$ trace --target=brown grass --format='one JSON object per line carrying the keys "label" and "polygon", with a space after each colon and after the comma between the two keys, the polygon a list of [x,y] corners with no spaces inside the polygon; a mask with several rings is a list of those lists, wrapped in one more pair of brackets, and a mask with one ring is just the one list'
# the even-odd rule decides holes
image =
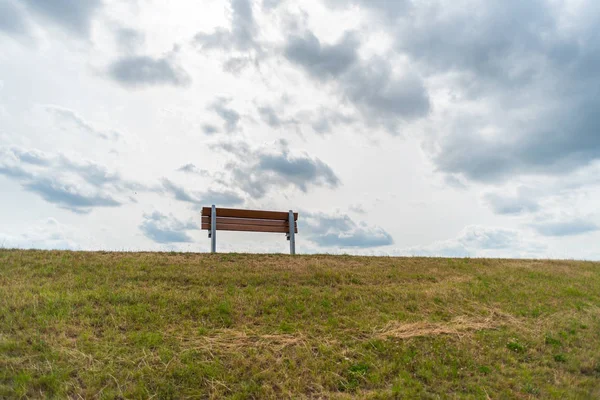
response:
{"label": "brown grass", "polygon": [[487,329],[493,329],[501,325],[497,322],[489,318],[480,319],[461,316],[452,319],[451,321],[443,323],[435,323],[423,321],[412,323],[400,323],[396,321],[391,322],[374,336],[380,339],[396,338],[394,339],[406,339],[416,337],[423,337],[441,335],[454,335],[461,336],[467,333]]}

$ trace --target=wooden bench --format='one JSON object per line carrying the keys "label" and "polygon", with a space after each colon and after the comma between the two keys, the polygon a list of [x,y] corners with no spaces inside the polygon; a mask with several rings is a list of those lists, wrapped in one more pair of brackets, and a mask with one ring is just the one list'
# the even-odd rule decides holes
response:
{"label": "wooden bench", "polygon": [[203,207],[201,229],[209,231],[208,235],[211,240],[211,252],[216,253],[216,230],[231,231],[263,232],[286,233],[287,238],[290,242],[290,254],[295,255],[295,235],[298,231],[297,222],[298,214],[292,211],[284,212],[250,210],[223,208],[217,208],[213,204],[212,207]]}

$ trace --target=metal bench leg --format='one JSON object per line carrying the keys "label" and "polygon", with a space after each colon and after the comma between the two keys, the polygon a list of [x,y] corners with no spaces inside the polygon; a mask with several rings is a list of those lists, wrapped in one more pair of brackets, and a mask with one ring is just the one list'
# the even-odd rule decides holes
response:
{"label": "metal bench leg", "polygon": [[295,255],[295,226],[294,215],[292,210],[290,210],[289,213],[289,233],[290,249],[290,253],[291,255]]}
{"label": "metal bench leg", "polygon": [[216,253],[216,209],[215,205],[212,205],[211,218],[211,229],[210,233],[211,241],[211,253]]}

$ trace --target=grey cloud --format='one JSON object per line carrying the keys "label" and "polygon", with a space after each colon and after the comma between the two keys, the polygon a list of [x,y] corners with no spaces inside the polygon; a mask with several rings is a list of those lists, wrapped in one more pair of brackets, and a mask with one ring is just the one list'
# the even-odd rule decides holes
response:
{"label": "grey cloud", "polygon": [[199,46],[202,52],[218,51],[222,52],[224,57],[223,66],[224,71],[234,74],[238,74],[247,67],[253,65],[258,66],[260,62],[266,55],[265,49],[258,38],[259,32],[259,28],[255,20],[251,0],[230,0],[231,14],[231,21],[229,29],[219,28],[215,29],[212,33],[198,32],[194,38],[193,43]]}
{"label": "grey cloud", "polygon": [[367,60],[359,60],[358,53],[360,45],[355,34],[347,33],[338,43],[327,45],[320,42],[313,33],[307,32],[303,37],[293,36],[285,45],[284,54],[289,61],[300,66],[312,77],[321,81],[329,80],[334,81],[342,97],[350,101],[370,124],[385,126],[391,134],[396,134],[399,121],[412,121],[427,115],[430,108],[429,96],[419,76],[412,72],[405,72],[401,75],[394,74],[390,61],[379,57],[373,57]]}
{"label": "grey cloud", "polygon": [[111,173],[103,166],[90,162],[81,162],[70,159],[63,155],[50,155],[34,149],[26,150],[16,147],[0,148],[0,174],[21,183],[24,189],[38,195],[48,202],[77,213],[88,213],[95,207],[117,207],[125,202],[119,199],[119,194],[126,194],[136,190],[141,191],[152,191],[153,189],[140,183],[124,179],[117,173]]}
{"label": "grey cloud", "polygon": [[225,130],[230,133],[236,130],[239,122],[241,118],[240,113],[228,106],[231,100],[226,98],[221,97],[216,99],[213,103],[209,105],[208,109],[213,111],[223,119],[225,124]]}
{"label": "grey cloud", "polygon": [[175,63],[171,57],[163,57],[155,58],[148,56],[136,56],[125,56],[109,66],[108,72],[110,77],[120,84],[127,87],[138,87],[158,85],[168,85],[184,87],[189,86],[192,80],[189,74]]}
{"label": "grey cloud", "polygon": [[89,161],[80,162],[68,158],[61,154],[57,159],[57,164],[53,166],[56,168],[58,173],[62,171],[69,172],[87,184],[99,190],[107,190],[117,193],[146,192],[156,192],[160,190],[154,185],[149,185],[136,181],[123,178],[118,172],[111,172],[105,166]]}
{"label": "grey cloud", "polygon": [[4,148],[2,152],[4,156],[8,157],[12,156],[22,163],[44,166],[49,165],[52,161],[50,156],[43,152],[36,149],[28,149],[28,150],[16,147],[9,148]]}
{"label": "grey cloud", "polygon": [[121,51],[129,53],[136,53],[139,48],[142,47],[145,41],[145,37],[143,33],[133,28],[120,27],[115,30],[115,35],[117,43]]}
{"label": "grey cloud", "polygon": [[279,101],[270,104],[258,104],[257,108],[260,119],[265,123],[271,127],[277,129],[281,128],[292,129],[296,132],[300,132],[303,125],[309,125],[316,133],[323,134],[330,133],[337,125],[347,125],[355,122],[355,118],[350,116],[336,108],[335,109],[321,106],[311,109],[306,109],[294,112],[290,115],[286,115],[286,106],[290,105],[290,100],[287,95],[283,95]]}
{"label": "grey cloud", "polygon": [[356,122],[356,118],[348,115],[336,109],[331,109],[324,106],[321,106],[311,110],[301,110],[289,117],[285,117],[284,107],[280,106],[276,107],[266,105],[258,107],[259,115],[263,121],[273,128],[282,128],[280,127],[292,128],[298,132],[303,125],[308,125],[318,134],[323,135],[331,133],[334,128],[340,125],[348,125]]}
{"label": "grey cloud", "polygon": [[284,2],[286,0],[263,0],[262,3],[262,8],[267,10],[271,10],[277,8],[280,4]]}
{"label": "grey cloud", "polygon": [[344,72],[348,70],[358,59],[358,52],[359,43],[354,34],[348,33],[337,43],[332,45],[322,44],[318,38],[311,32],[307,32],[304,36],[294,36],[289,39],[285,46],[284,53],[285,57],[290,61],[301,66],[313,77],[322,80],[338,77]]}
{"label": "grey cloud", "polygon": [[116,131],[106,132],[97,129],[92,126],[73,110],[55,105],[45,105],[44,109],[58,118],[61,123],[67,124],[67,126],[72,126],[81,131],[96,137],[107,140],[116,140],[120,139],[122,135]]}
{"label": "grey cloud", "polygon": [[[600,83],[600,76],[596,73],[600,65],[600,11],[596,1],[584,1],[580,7],[572,9],[564,2],[504,0],[468,0],[462,4],[437,0],[425,2],[352,0],[327,0],[328,4],[335,6],[357,5],[393,17],[386,29],[395,39],[395,52],[427,79],[444,82],[452,99],[450,110],[442,114],[443,125],[432,124],[429,129],[435,132],[431,154],[438,170],[474,181],[493,183],[509,180],[518,175],[559,175],[573,171],[600,158],[599,114],[600,102],[596,89]],[[361,105],[364,116],[368,110],[378,113],[379,121],[389,120],[394,114],[407,115],[407,120],[426,113],[428,101],[419,79],[410,79],[398,85],[406,95],[394,95],[395,90],[384,91],[389,96],[370,96],[370,89],[374,88],[377,95],[379,83],[390,89],[389,68],[379,61],[366,68],[349,67],[356,77],[347,81],[357,90],[343,91],[351,101]],[[381,72],[361,75],[370,69]]]}
{"label": "grey cloud", "polygon": [[578,235],[593,232],[600,230],[599,226],[591,221],[578,218],[570,220],[540,220],[531,224],[530,227],[543,236],[551,236],[558,237]]}
{"label": "grey cloud", "polygon": [[279,128],[283,126],[296,126],[299,122],[296,118],[292,118],[280,117],[281,112],[270,106],[266,105],[258,107],[259,117],[268,125],[273,128]]}
{"label": "grey cloud", "polygon": [[283,123],[275,111],[272,107],[265,106],[258,108],[259,114],[261,118],[265,122],[270,126],[276,128],[280,127]]}
{"label": "grey cloud", "polygon": [[[440,141],[440,148],[434,156],[434,160],[440,170],[462,175],[471,180],[485,182],[501,182],[517,175],[533,175],[537,174],[552,175],[571,172],[600,158],[600,138],[597,134],[596,125],[600,126],[600,117],[587,112],[583,106],[579,110],[573,109],[558,111],[553,115],[544,115],[545,121],[537,121],[538,130],[532,131],[526,128],[519,130],[519,136],[508,139],[502,138],[485,138],[477,131],[464,134],[452,132]],[[478,149],[474,153],[466,149]],[[535,126],[535,122],[530,125]]]}
{"label": "grey cloud", "polygon": [[366,211],[364,207],[360,204],[354,204],[356,205],[351,205],[349,208],[349,210],[357,214],[366,214]]}
{"label": "grey cloud", "polygon": [[254,198],[263,198],[267,193],[272,184],[270,181],[263,179],[261,175],[249,171],[240,165],[235,163],[231,163],[226,165],[231,174],[231,184],[236,186]]}
{"label": "grey cloud", "polygon": [[154,242],[163,244],[176,243],[191,242],[192,238],[188,235],[187,231],[199,229],[198,225],[191,221],[187,222],[181,221],[170,214],[168,216],[157,211],[152,213],[143,215],[144,220],[139,227],[143,234]]}
{"label": "grey cloud", "polygon": [[542,244],[525,236],[520,232],[516,230],[496,227],[488,227],[475,225],[471,225],[464,228],[455,239],[441,241],[425,246],[420,246],[403,249],[395,251],[394,253],[404,255],[459,257],[484,257],[488,256],[497,257],[538,257],[547,248]]}
{"label": "grey cloud", "polygon": [[22,186],[28,190],[39,195],[45,200],[50,203],[56,204],[63,208],[80,213],[87,213],[94,207],[116,207],[122,205],[111,196],[100,193],[85,193],[79,186],[46,178],[41,178],[26,183]]}
{"label": "grey cloud", "polygon": [[27,35],[29,31],[29,28],[24,15],[21,9],[17,4],[16,1],[10,0],[0,0],[0,31],[3,31],[9,34],[23,35]]}
{"label": "grey cloud", "polygon": [[366,248],[385,246],[392,245],[394,242],[391,235],[381,228],[368,226],[364,223],[358,224],[346,215],[330,215],[319,213],[308,213],[304,212],[301,228],[307,234],[308,240],[322,247],[343,247]]}
{"label": "grey cloud", "polygon": [[248,143],[241,141],[237,141],[235,142],[219,142],[211,144],[211,148],[217,150],[221,150],[232,154],[241,159],[247,159],[252,155],[252,151]]}
{"label": "grey cloud", "polygon": [[430,105],[429,97],[421,79],[416,74],[408,73],[396,78],[392,72],[392,67],[386,60],[373,58],[359,68],[352,69],[344,78],[344,93],[358,108],[366,119],[388,127],[391,133],[396,133],[396,119],[411,121],[425,116],[429,113]]}
{"label": "grey cloud", "polygon": [[221,191],[213,190],[208,190],[202,193],[202,201],[204,205],[213,204],[224,206],[235,206],[240,205],[244,203],[244,199],[236,193],[232,191],[226,190]]}
{"label": "grey cloud", "polygon": [[198,168],[197,166],[191,163],[189,163],[184,165],[177,169],[177,171],[183,172],[191,174],[194,174],[202,176],[208,176],[208,171],[203,169]]}
{"label": "grey cloud", "polygon": [[204,133],[208,135],[212,135],[219,132],[218,128],[212,125],[208,124],[204,124],[202,127]]}
{"label": "grey cloud", "polygon": [[0,162],[0,175],[3,175],[9,178],[18,180],[23,179],[27,179],[32,177],[31,173],[27,171],[20,166],[16,165],[8,165]]}
{"label": "grey cloud", "polygon": [[231,172],[231,184],[241,189],[255,198],[262,198],[274,187],[282,187],[293,186],[306,193],[310,186],[336,188],[340,185],[340,180],[329,166],[320,160],[306,155],[290,155],[286,142],[282,141],[278,150],[274,152],[263,149],[250,149],[248,145],[242,142],[238,145],[231,143],[220,143],[212,146],[216,149],[224,150],[236,156],[237,160],[229,163],[226,168]]}
{"label": "grey cloud", "polygon": [[281,154],[263,154],[259,155],[259,160],[256,167],[259,171],[276,174],[291,182],[306,193],[308,183],[335,187],[339,186],[340,182],[338,178],[330,167],[319,159],[312,159],[308,157],[296,157],[289,155],[286,151]]}
{"label": "grey cloud", "polygon": [[251,65],[258,65],[257,60],[253,58],[248,56],[242,57],[231,57],[226,60],[223,64],[223,70],[230,73],[234,74],[238,74]]}
{"label": "grey cloud", "polygon": [[41,166],[48,165],[51,161],[45,153],[35,150],[26,150],[16,147],[0,147],[0,174],[12,179],[19,180],[32,179],[34,176],[30,168],[26,169],[28,165],[32,166],[39,165]]}
{"label": "grey cloud", "polygon": [[312,239],[310,239],[322,247],[333,247],[337,246],[344,247],[367,248],[392,245],[394,243],[392,238],[386,231],[373,231],[361,228],[357,229],[359,230],[347,233],[334,232],[321,235]]}
{"label": "grey cloud", "polygon": [[209,34],[203,33],[199,33],[195,36],[194,40],[199,44],[205,49],[209,49],[222,48],[229,51],[233,46],[233,40],[232,36],[230,32],[223,29],[216,29],[213,33]]}
{"label": "grey cloud", "polygon": [[[446,79],[456,96],[457,102],[464,105],[458,115],[444,118],[444,127],[433,128],[443,132],[432,155],[440,171],[462,175],[469,180],[492,183],[507,180],[520,175],[558,175],[573,171],[600,158],[600,115],[596,112],[600,107],[596,89],[600,83],[600,76],[596,72],[600,66],[600,47],[599,10],[596,2],[587,2],[574,12],[567,11],[567,3],[539,1],[488,1],[470,0],[464,7],[456,8],[454,3],[438,1],[431,4],[415,3],[411,15],[396,25],[397,50],[412,60],[426,76]],[[471,102],[481,102],[489,112],[481,115],[476,109],[465,111]],[[564,29],[575,25],[578,29]]]}
{"label": "grey cloud", "polygon": [[392,22],[398,17],[406,14],[411,8],[411,0],[332,0],[326,0],[325,3],[334,8],[340,8],[352,6],[358,6],[367,10],[375,11],[380,15]]}
{"label": "grey cloud", "polygon": [[165,178],[162,181],[163,187],[166,191],[174,196],[177,200],[193,204],[197,207],[204,206],[210,204],[218,204],[222,206],[233,206],[243,204],[244,200],[242,197],[233,191],[229,190],[217,190],[211,189],[204,191],[190,191],[181,186],[180,186]]}
{"label": "grey cloud", "polygon": [[314,131],[320,134],[330,133],[332,129],[331,124],[329,119],[325,118],[319,118],[319,119],[313,122],[312,127]]}
{"label": "grey cloud", "polygon": [[253,38],[256,33],[256,26],[253,13],[251,0],[231,0],[231,6],[233,11],[232,28],[232,33],[237,45],[243,48],[251,46],[253,42]]}
{"label": "grey cloud", "polygon": [[[399,30],[396,34],[398,49],[414,57],[424,68],[432,71],[447,70],[467,71],[481,79],[492,79],[504,84],[512,80],[514,84],[523,83],[522,78],[531,78],[531,65],[514,65],[515,61],[520,64],[531,62],[526,52],[544,50],[542,34],[553,33],[554,18],[550,3],[540,0],[533,0],[526,3],[517,0],[493,1],[470,0],[467,7],[458,9],[452,4],[439,1],[430,6],[416,3],[411,15],[398,25]],[[475,7],[480,11],[474,15],[471,11]]]}
{"label": "grey cloud", "polygon": [[88,183],[97,187],[111,183],[125,183],[117,172],[111,172],[106,167],[90,162],[81,163],[71,160],[64,156],[60,156],[60,167],[70,171],[76,173]]}
{"label": "grey cloud", "polygon": [[451,174],[446,174],[444,177],[444,182],[451,187],[455,188],[456,189],[465,189],[468,187],[467,186],[461,177]]}
{"label": "grey cloud", "polygon": [[201,200],[193,194],[189,192],[184,188],[180,186],[165,178],[162,180],[162,184],[165,190],[173,195],[176,199],[180,201],[187,202],[195,204],[201,204]]}
{"label": "grey cloud", "polygon": [[[153,186],[123,178],[119,173],[110,171],[104,166],[88,161],[78,161],[62,155],[49,155],[34,149],[26,150],[16,147],[0,147],[0,174],[21,183],[24,189],[38,195],[48,202],[77,213],[88,213],[98,207],[117,207],[127,202],[135,202],[132,193],[144,192],[167,193],[177,200],[193,204],[197,207],[211,203],[215,203],[225,206],[238,205],[244,203],[244,198],[232,190],[222,190],[210,189],[203,191],[190,191],[166,178],[162,180],[160,186]],[[178,169],[183,172],[209,176],[208,171],[198,169],[192,164],[187,164]],[[217,173],[215,182],[222,182]]]}
{"label": "grey cloud", "polygon": [[536,195],[522,188],[520,188],[515,196],[496,193],[488,193],[484,195],[484,199],[491,207],[496,214],[507,215],[516,215],[526,213],[533,213],[540,210],[540,206]]}
{"label": "grey cloud", "polygon": [[321,108],[316,114],[312,116],[311,125],[314,131],[318,133],[323,135],[331,132],[336,125],[345,124],[345,125],[353,123],[355,120],[354,118],[337,111]]}
{"label": "grey cloud", "polygon": [[85,37],[89,36],[92,21],[94,14],[102,5],[102,0],[80,0],[76,1],[66,0],[22,0],[31,10],[45,18],[61,26],[71,32]]}
{"label": "grey cloud", "polygon": [[519,215],[529,213],[536,213],[544,208],[552,205],[561,204],[570,206],[575,199],[587,192],[590,188],[597,187],[600,183],[600,164],[596,163],[587,167],[581,168],[574,172],[564,175],[558,175],[548,179],[523,179],[524,184],[518,187],[515,193],[505,188],[486,194],[482,197],[496,213],[506,215]]}
{"label": "grey cloud", "polygon": [[194,40],[205,49],[217,49],[229,50],[233,49],[241,51],[245,51],[256,48],[256,43],[254,38],[257,32],[257,29],[250,0],[231,0],[230,4],[232,11],[231,30],[219,29],[210,34],[204,33],[198,33]]}

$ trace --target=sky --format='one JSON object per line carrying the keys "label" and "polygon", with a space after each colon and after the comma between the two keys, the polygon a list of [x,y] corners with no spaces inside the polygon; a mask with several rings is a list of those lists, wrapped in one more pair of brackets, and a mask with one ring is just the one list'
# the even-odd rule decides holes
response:
{"label": "sky", "polygon": [[[208,232],[200,230],[200,208],[210,206],[300,212],[296,252],[371,255],[600,259],[600,2],[589,0],[394,0],[176,0],[0,0],[0,247],[116,251],[210,251]],[[285,234],[217,232],[217,250],[223,252],[288,252]]]}

